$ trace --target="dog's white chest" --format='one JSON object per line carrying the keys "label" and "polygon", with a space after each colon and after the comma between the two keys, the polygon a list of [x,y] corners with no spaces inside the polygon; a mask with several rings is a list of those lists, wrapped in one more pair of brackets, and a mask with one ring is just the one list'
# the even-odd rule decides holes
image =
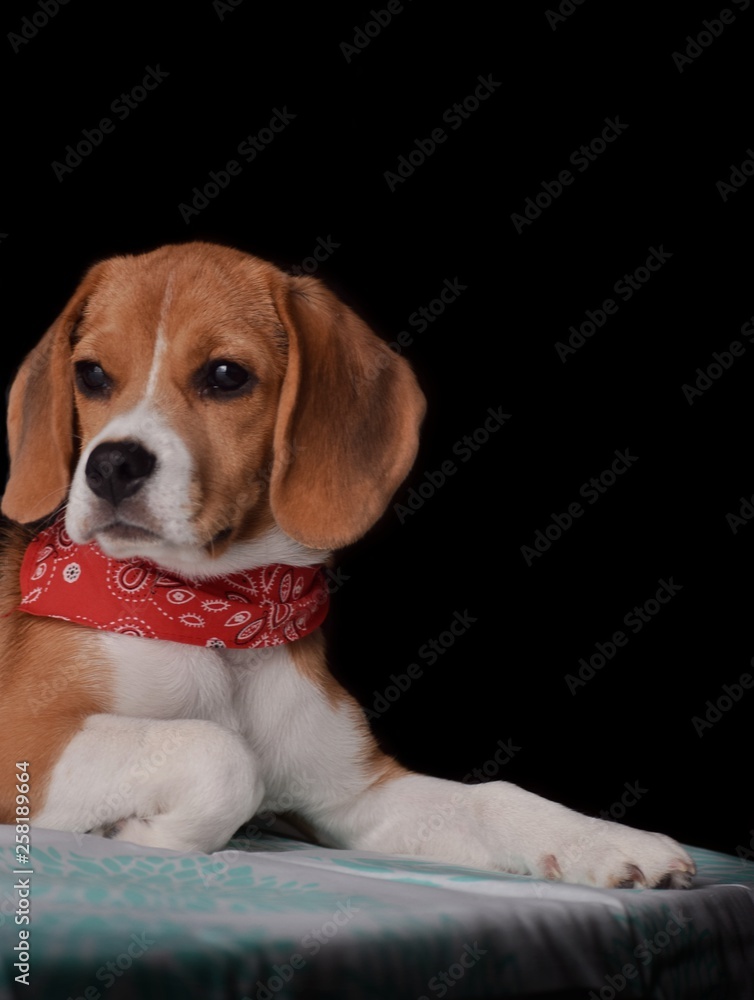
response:
{"label": "dog's white chest", "polygon": [[118,715],[165,719],[180,718],[207,719],[240,731],[245,729],[244,709],[260,671],[270,659],[282,654],[275,650],[219,650],[179,643],[104,633],[102,639],[105,654],[115,670],[113,712]]}

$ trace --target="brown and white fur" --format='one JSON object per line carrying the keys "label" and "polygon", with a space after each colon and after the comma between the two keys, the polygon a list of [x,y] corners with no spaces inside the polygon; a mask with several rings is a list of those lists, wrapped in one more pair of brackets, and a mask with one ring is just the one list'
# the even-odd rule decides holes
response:
{"label": "brown and white fur", "polygon": [[[502,781],[470,786],[409,772],[380,751],[355,700],[339,686],[328,670],[321,633],[267,651],[209,649],[109,633],[17,612],[19,563],[31,531],[64,505],[67,531],[78,544],[95,540],[109,556],[147,558],[164,568],[198,578],[275,562],[312,566],[361,536],[377,521],[414,461],[425,402],[410,368],[318,280],[288,276],[270,264],[231,248],[191,242],[93,265],[62,313],[17,373],[9,400],[10,477],[1,507],[8,520],[0,565],[0,758],[5,763],[0,791],[0,821],[13,822],[15,793],[12,761],[30,762],[33,822],[40,827],[100,833],[143,845],[191,851],[218,850],[256,811],[286,806],[327,846],[432,857],[453,863],[602,886],[687,886],[695,867],[685,851],[670,838],[584,816]],[[98,443],[135,441],[157,458],[153,470],[117,505],[92,492],[84,471]],[[220,390],[206,374],[218,361],[231,361],[251,376],[239,393]],[[76,365],[105,373],[104,386],[82,385]]]}

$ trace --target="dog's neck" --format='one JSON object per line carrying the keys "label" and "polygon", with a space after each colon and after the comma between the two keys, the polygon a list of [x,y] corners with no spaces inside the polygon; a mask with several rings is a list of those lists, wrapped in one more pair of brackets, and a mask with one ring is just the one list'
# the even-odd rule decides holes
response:
{"label": "dog's neck", "polygon": [[323,622],[328,606],[328,587],[321,567],[271,560],[268,546],[264,564],[229,570],[198,578],[141,558],[119,560],[107,555],[96,543],[77,545],[67,534],[62,516],[36,536],[27,547],[21,570],[22,599],[18,609],[37,616],[58,618],[101,630],[217,648],[259,648],[293,642],[315,630]]}

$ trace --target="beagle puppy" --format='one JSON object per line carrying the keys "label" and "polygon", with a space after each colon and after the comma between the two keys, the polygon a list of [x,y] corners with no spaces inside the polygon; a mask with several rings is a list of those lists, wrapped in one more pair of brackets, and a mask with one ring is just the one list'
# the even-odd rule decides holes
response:
{"label": "beagle puppy", "polygon": [[[328,597],[322,570],[333,550],[354,542],[378,520],[414,462],[425,401],[410,367],[317,279],[287,275],[269,263],[228,247],[196,242],[101,261],[91,268],[51,328],[24,362],[11,386],[8,410],[10,473],[2,504],[5,523],[0,561],[0,760],[28,763],[32,825],[101,835],[161,848],[210,852],[221,848],[260,809],[292,813],[326,846],[428,857],[458,864],[599,886],[687,887],[695,868],[685,850],[670,838],[582,815],[505,782],[463,784],[409,772],[379,749],[359,705],[329,673],[320,628]],[[0,783],[0,822],[15,822],[15,789],[12,763]]]}

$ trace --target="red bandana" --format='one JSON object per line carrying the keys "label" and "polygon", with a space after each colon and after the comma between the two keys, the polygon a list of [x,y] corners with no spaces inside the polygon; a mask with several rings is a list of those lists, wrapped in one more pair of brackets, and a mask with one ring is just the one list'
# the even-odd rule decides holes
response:
{"label": "red bandana", "polygon": [[327,585],[321,567],[296,567],[276,564],[199,581],[179,578],[147,561],[135,559],[121,561],[107,557],[94,542],[80,547],[68,537],[62,517],[35,537],[25,553],[21,570],[22,601],[18,609],[37,616],[57,618],[99,629],[138,637],[155,638],[214,648],[263,648],[293,642],[314,631],[325,619],[328,603]]}

